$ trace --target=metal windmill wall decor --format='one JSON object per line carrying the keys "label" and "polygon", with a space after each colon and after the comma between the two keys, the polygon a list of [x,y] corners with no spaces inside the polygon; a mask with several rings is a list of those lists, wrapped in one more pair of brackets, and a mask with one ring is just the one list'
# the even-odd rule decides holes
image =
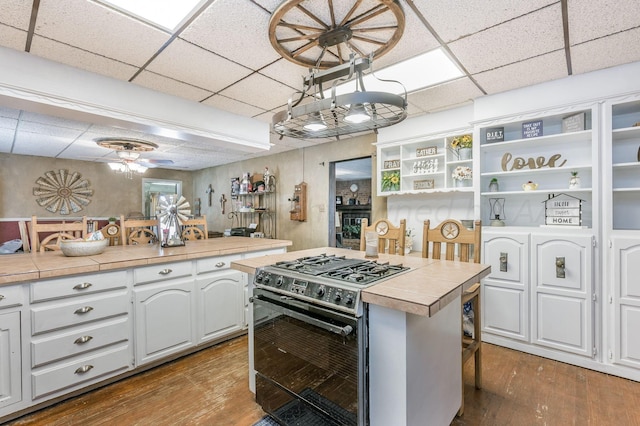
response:
{"label": "metal windmill wall decor", "polygon": [[37,197],[36,202],[50,212],[65,215],[82,211],[84,207],[90,203],[94,192],[90,187],[90,183],[88,179],[83,179],[81,174],[77,172],[70,173],[67,169],[61,169],[56,172],[52,170],[47,172],[36,180],[37,187],[33,187],[33,195]]}

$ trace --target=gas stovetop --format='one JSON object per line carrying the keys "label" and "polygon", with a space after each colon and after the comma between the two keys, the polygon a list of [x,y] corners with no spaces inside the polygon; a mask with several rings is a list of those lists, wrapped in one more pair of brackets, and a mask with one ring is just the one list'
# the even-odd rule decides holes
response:
{"label": "gas stovetop", "polygon": [[356,259],[339,256],[322,254],[318,256],[306,257],[288,261],[284,261],[258,269],[255,274],[254,283],[257,287],[268,288],[273,291],[313,303],[318,304],[353,313],[357,311],[360,299],[360,290],[409,269],[401,264],[396,265],[363,259]]}

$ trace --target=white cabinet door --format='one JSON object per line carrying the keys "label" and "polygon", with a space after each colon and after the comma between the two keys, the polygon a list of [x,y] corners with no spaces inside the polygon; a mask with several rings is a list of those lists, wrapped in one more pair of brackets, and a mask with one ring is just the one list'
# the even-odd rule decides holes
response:
{"label": "white cabinet door", "polygon": [[614,342],[614,362],[631,367],[640,368],[640,340],[638,336],[640,328],[640,278],[640,238],[612,238],[613,260],[613,303],[615,331],[613,336]]}
{"label": "white cabinet door", "polygon": [[482,320],[483,332],[486,332],[525,341],[529,341],[529,233],[492,234],[489,230],[483,234],[483,263],[491,265],[491,274],[483,280],[482,295]]}
{"label": "white cabinet door", "polygon": [[8,312],[4,313],[0,313],[0,408],[8,406],[22,400],[22,392],[21,343],[20,332],[21,334],[20,312]]}
{"label": "white cabinet door", "polygon": [[245,305],[244,300],[246,275],[240,271],[228,270],[197,279],[198,297],[198,342],[202,343],[243,329]]}
{"label": "white cabinet door", "polygon": [[143,285],[135,287],[134,292],[135,296],[136,362],[139,365],[158,359],[195,345],[195,327],[194,280],[190,277],[185,279],[173,280],[160,283]]}
{"label": "white cabinet door", "polygon": [[532,343],[580,355],[592,357],[594,348],[593,300],[592,261],[593,253],[591,236],[565,235],[532,235]]}

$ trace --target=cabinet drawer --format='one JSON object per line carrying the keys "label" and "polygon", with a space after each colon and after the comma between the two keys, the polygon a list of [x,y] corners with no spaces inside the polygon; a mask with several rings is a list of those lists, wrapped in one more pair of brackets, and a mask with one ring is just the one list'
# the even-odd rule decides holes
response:
{"label": "cabinet drawer", "polygon": [[138,284],[171,279],[191,275],[192,271],[192,261],[183,262],[165,263],[151,266],[139,267],[134,270],[134,284]]}
{"label": "cabinet drawer", "polygon": [[198,259],[196,262],[196,273],[199,274],[216,271],[229,269],[231,262],[242,259],[242,254],[230,254],[232,255],[219,256],[210,258]]}
{"label": "cabinet drawer", "polygon": [[121,317],[114,320],[101,322],[92,326],[75,329],[72,331],[67,331],[55,333],[51,333],[40,338],[33,339],[31,343],[32,364],[32,368],[38,367],[47,363],[78,355],[117,343],[129,340],[131,332],[130,329],[129,317]]}
{"label": "cabinet drawer", "polygon": [[24,293],[22,285],[14,285],[10,286],[0,286],[0,309],[12,307],[24,305]]}
{"label": "cabinet drawer", "polygon": [[33,335],[69,326],[77,325],[128,313],[130,305],[130,298],[127,291],[123,290],[106,294],[84,297],[75,298],[56,303],[48,303],[40,305],[32,305],[31,310],[32,333]]}
{"label": "cabinet drawer", "polygon": [[93,382],[104,380],[107,376],[126,371],[130,367],[131,355],[131,347],[127,344],[107,350],[60,365],[32,372],[32,395],[34,400],[57,391],[81,385],[85,386]]}
{"label": "cabinet drawer", "polygon": [[30,297],[32,302],[48,300],[78,295],[91,294],[98,292],[119,288],[123,288],[127,286],[126,275],[126,271],[114,271],[96,274],[80,275],[73,277],[66,277],[33,283],[30,288]]}

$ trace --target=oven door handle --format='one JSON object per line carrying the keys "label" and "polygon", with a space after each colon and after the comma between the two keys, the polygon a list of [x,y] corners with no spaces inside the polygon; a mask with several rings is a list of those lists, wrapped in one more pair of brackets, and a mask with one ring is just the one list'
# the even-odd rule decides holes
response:
{"label": "oven door handle", "polygon": [[349,335],[354,331],[352,325],[338,326],[318,319],[292,310],[269,302],[257,295],[253,295],[253,299],[258,299],[262,303],[269,305],[269,309],[276,311],[286,316],[294,318],[308,324],[318,327],[322,329],[345,337]]}

